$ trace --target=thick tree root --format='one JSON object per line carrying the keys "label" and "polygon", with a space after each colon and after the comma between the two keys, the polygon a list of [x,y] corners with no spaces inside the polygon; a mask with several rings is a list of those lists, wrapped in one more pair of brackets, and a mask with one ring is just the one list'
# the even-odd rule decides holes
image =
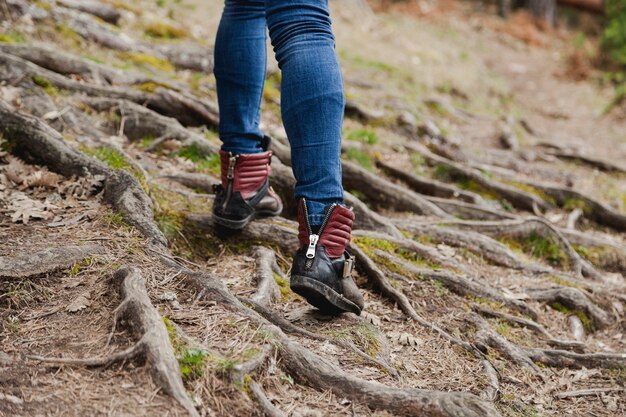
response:
{"label": "thick tree root", "polygon": [[105,24],[99,22],[88,14],[78,11],[55,6],[52,12],[53,18],[59,22],[66,24],[84,38],[95,42],[108,48],[124,52],[132,52],[145,53],[169,61],[179,68],[192,70],[206,73],[210,73],[213,69],[212,50],[190,42],[181,43],[175,46],[150,44],[146,42],[140,42],[113,30]]}
{"label": "thick tree root", "polygon": [[192,97],[163,87],[157,87],[154,93],[146,92],[136,89],[95,85],[83,83],[70,79],[17,57],[0,52],[0,81],[4,81],[13,85],[20,85],[25,82],[24,88],[34,88],[33,77],[40,80],[45,79],[57,88],[98,97],[107,97],[111,99],[125,99],[148,107],[164,115],[176,118],[184,125],[207,125],[213,127],[218,127],[219,119],[215,106]]}
{"label": "thick tree root", "polygon": [[513,269],[521,270],[530,267],[527,263],[521,259],[505,245],[485,235],[469,230],[463,231],[455,229],[441,227],[434,225],[421,224],[402,220],[394,223],[401,228],[408,231],[418,236],[423,236],[435,242],[443,243],[455,247],[463,247],[484,258],[494,264]]}
{"label": "thick tree root", "polygon": [[489,192],[494,193],[510,202],[516,208],[529,211],[535,213],[537,209],[548,210],[552,208],[549,203],[535,195],[521,190],[512,186],[498,182],[489,178],[477,170],[470,168],[433,153],[426,148],[416,144],[409,144],[409,149],[422,155],[430,164],[444,166],[452,178],[457,178],[474,182],[479,187]]}
{"label": "thick tree root", "polygon": [[79,359],[59,358],[48,358],[36,356],[30,356],[35,360],[73,365],[92,366],[105,366],[119,361],[142,358],[150,365],[150,369],[155,380],[160,387],[177,401],[190,415],[195,417],[199,415],[186,393],[180,374],[179,366],[169,339],[168,333],[162,318],[149,299],[143,278],[137,268],[123,267],[116,271],[114,279],[120,287],[120,292],[123,299],[116,313],[116,321],[125,320],[128,324],[137,342],[130,348],[107,357]]}
{"label": "thick tree root", "polygon": [[93,245],[51,247],[34,253],[24,254],[20,254],[15,257],[0,257],[0,278],[27,278],[51,273],[60,270],[70,268],[74,263],[79,262],[86,258],[99,255],[105,252],[104,246]]}
{"label": "thick tree root", "polygon": [[[379,206],[387,209],[391,208],[396,210],[413,212],[417,214],[432,215],[443,218],[452,218],[446,212],[427,200],[422,196],[372,173],[351,162],[343,161],[342,165],[343,169],[343,183],[345,188],[349,190],[356,189],[364,193],[369,201]],[[368,187],[363,187],[363,184],[368,184]]]}
{"label": "thick tree root", "polygon": [[508,297],[499,290],[491,286],[487,283],[477,278],[467,278],[445,270],[435,270],[428,268],[420,268],[405,261],[384,251],[376,250],[375,253],[379,256],[392,262],[400,266],[408,272],[417,277],[423,278],[439,282],[452,292],[463,297],[468,296],[477,297],[492,300],[521,313],[536,318],[539,314],[524,302]]}
{"label": "thick tree root", "polygon": [[68,8],[73,9],[90,14],[108,23],[116,25],[121,17],[121,14],[115,7],[95,1],[91,0],[58,0],[58,3]]}
{"label": "thick tree root", "polygon": [[516,217],[513,215],[500,211],[479,205],[456,200],[436,197],[425,197],[426,200],[436,205],[449,214],[463,219],[484,220],[493,220],[512,219]]}
{"label": "thick tree root", "polygon": [[584,313],[592,320],[595,328],[603,328],[609,325],[612,321],[608,314],[589,300],[587,296],[581,291],[575,288],[567,287],[555,287],[557,288],[530,290],[526,290],[525,292],[528,299],[550,303],[558,303],[572,310]]}
{"label": "thick tree root", "polygon": [[164,175],[158,178],[164,178],[178,183],[194,190],[201,191],[208,194],[213,194],[215,185],[219,184],[218,179],[206,174],[181,172],[174,174]]}
{"label": "thick tree root", "polygon": [[484,401],[473,395],[456,392],[442,392],[413,389],[392,388],[376,382],[367,381],[348,375],[338,367],[298,344],[290,340],[278,327],[274,326],[247,308],[231,295],[219,280],[211,275],[187,273],[184,276],[188,285],[203,293],[207,299],[228,307],[257,323],[272,334],[284,365],[290,373],[301,381],[321,390],[331,390],[335,393],[360,402],[373,408],[387,410],[395,414],[446,417],[494,417],[500,415],[490,403]]}
{"label": "thick tree root", "polygon": [[468,315],[469,320],[478,328],[475,337],[476,343],[483,347],[485,351],[487,346],[491,347],[502,354],[511,361],[525,368],[535,375],[541,375],[541,369],[531,360],[523,349],[510,342],[505,338],[491,329],[486,321],[473,312]]}
{"label": "thick tree root", "polygon": [[533,331],[542,337],[549,344],[564,349],[568,349],[581,351],[585,348],[585,344],[576,340],[560,340],[551,335],[542,325],[532,320],[487,308],[478,304],[472,304],[472,309],[484,316],[489,317],[499,318],[520,326],[525,327]]}
{"label": "thick tree root", "polygon": [[277,313],[249,299],[241,299],[241,301],[263,317],[286,333],[308,338],[313,340],[331,343],[337,346],[351,351],[363,360],[376,366],[384,370],[390,375],[396,379],[401,379],[398,371],[388,363],[387,359],[380,356],[373,357],[363,351],[351,342],[347,340],[339,339],[312,332],[295,325],[281,316]]}
{"label": "thick tree root", "polygon": [[615,163],[590,156],[573,150],[563,149],[559,147],[552,150],[548,150],[546,153],[561,159],[572,160],[581,162],[601,171],[615,173],[626,173],[626,167],[620,165]]}
{"label": "thick tree root", "polygon": [[74,175],[83,176],[88,173],[106,176],[104,195],[105,200],[121,213],[127,222],[136,227],[156,245],[164,246],[168,243],[165,238],[154,222],[152,210],[152,202],[143,190],[137,179],[124,170],[113,170],[104,164],[77,151],[66,144],[60,134],[37,118],[17,112],[12,108],[0,100],[0,132],[9,143],[9,151],[28,161],[33,161],[67,177]]}
{"label": "thick tree root", "polygon": [[585,260],[574,250],[569,242],[558,229],[543,219],[536,217],[530,217],[530,218],[492,222],[454,221],[444,221],[439,223],[445,225],[453,225],[465,229],[473,230],[485,234],[493,236],[515,238],[528,238],[533,235],[547,235],[553,238],[563,251],[568,258],[572,271],[578,276],[586,276],[595,279],[600,279],[602,275],[590,263]]}
{"label": "thick tree root", "polygon": [[419,177],[410,173],[403,169],[400,169],[384,161],[378,160],[377,165],[391,176],[404,182],[416,192],[422,194],[436,197],[452,199],[456,198],[466,202],[481,205],[485,205],[485,200],[478,194],[469,191],[463,190],[453,185],[423,177]]}
{"label": "thick tree root", "polygon": [[270,306],[272,303],[281,298],[281,294],[280,289],[273,274],[275,274],[282,278],[282,272],[276,262],[275,254],[273,250],[260,246],[255,246],[251,248],[251,253],[256,261],[256,269],[255,280],[257,284],[257,292],[250,298],[255,302],[265,307]]}

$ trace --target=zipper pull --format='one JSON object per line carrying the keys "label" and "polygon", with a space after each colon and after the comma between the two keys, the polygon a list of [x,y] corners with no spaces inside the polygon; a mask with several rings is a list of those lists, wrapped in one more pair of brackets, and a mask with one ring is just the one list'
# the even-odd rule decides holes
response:
{"label": "zipper pull", "polygon": [[229,162],[227,178],[229,180],[234,178],[234,171],[238,155],[234,155],[229,158]]}
{"label": "zipper pull", "polygon": [[309,259],[313,259],[315,256],[315,250],[317,243],[319,239],[319,235],[315,234],[311,234],[309,237],[309,245],[306,253],[306,257]]}

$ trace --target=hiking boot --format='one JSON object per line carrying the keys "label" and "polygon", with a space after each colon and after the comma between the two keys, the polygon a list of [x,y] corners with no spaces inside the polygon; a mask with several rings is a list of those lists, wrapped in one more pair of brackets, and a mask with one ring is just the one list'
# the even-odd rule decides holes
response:
{"label": "hiking boot", "polygon": [[[237,230],[244,228],[250,221],[258,217],[273,216],[280,214],[283,207],[281,199],[269,185],[269,178],[271,171],[270,165],[272,152],[268,151],[255,154],[234,154],[230,152],[220,151],[221,167],[221,184],[215,186],[216,197],[214,202],[213,215],[214,222],[228,229]],[[267,142],[263,149],[267,149]]]}
{"label": "hiking boot", "polygon": [[292,290],[306,299],[308,303],[316,307],[324,313],[336,315],[345,312],[350,312],[360,315],[364,305],[364,300],[351,275],[354,264],[354,258],[345,250],[350,241],[354,214],[351,210],[339,204],[332,204],[326,208],[326,214],[322,225],[316,230],[309,225],[306,203],[304,198],[299,201],[298,209],[299,235],[300,248],[295,255],[292,267],[290,285]]}

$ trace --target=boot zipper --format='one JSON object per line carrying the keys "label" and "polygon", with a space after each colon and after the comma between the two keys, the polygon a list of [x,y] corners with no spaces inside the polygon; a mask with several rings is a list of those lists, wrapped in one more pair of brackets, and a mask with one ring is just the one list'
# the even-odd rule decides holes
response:
{"label": "boot zipper", "polygon": [[304,211],[306,227],[309,234],[309,245],[307,249],[306,256],[305,268],[309,269],[312,265],[315,254],[316,247],[320,237],[332,213],[337,205],[334,202],[328,210],[322,223],[317,234],[313,234],[309,221],[308,216],[308,209],[306,204],[306,200],[303,198]]}
{"label": "boot zipper", "polygon": [[225,211],[232,194],[233,182],[235,166],[237,161],[238,155],[234,155],[230,153],[228,169],[227,176],[227,183],[226,196],[223,202],[222,210]]}

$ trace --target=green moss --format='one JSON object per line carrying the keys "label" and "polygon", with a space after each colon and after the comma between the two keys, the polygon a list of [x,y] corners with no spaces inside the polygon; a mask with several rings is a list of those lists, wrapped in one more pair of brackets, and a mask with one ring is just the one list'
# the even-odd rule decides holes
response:
{"label": "green moss", "polygon": [[161,39],[176,39],[185,38],[190,36],[189,32],[185,29],[165,22],[159,21],[157,22],[152,22],[145,25],[144,30],[145,35],[149,37]]}
{"label": "green moss", "polygon": [[551,281],[560,286],[565,286],[567,287],[580,288],[584,286],[580,283],[572,281],[559,277],[552,275],[547,276],[547,278]]}
{"label": "green moss", "polygon": [[81,46],[82,38],[77,32],[65,23],[60,23],[55,26],[55,28],[60,37],[69,42],[73,47],[78,48]]}
{"label": "green moss", "polygon": [[348,160],[355,162],[362,167],[369,171],[374,171],[374,165],[373,158],[366,152],[354,147],[349,147],[346,151],[345,155]]}
{"label": "green moss", "polygon": [[54,97],[58,95],[59,91],[49,80],[44,77],[34,74],[31,78],[33,82],[50,96]]}
{"label": "green moss", "polygon": [[149,189],[146,179],[141,171],[129,162],[121,152],[111,147],[106,146],[95,148],[90,148],[85,146],[81,146],[81,151],[86,154],[95,158],[103,162],[112,169],[122,169],[128,172],[136,178],[144,190],[148,193]]}
{"label": "green moss", "polygon": [[348,140],[357,141],[366,144],[370,145],[374,145],[378,143],[379,139],[375,131],[368,129],[358,129],[356,130],[350,130],[344,133],[344,137]]}
{"label": "green moss", "polygon": [[90,257],[88,257],[79,262],[75,262],[68,272],[68,276],[74,277],[78,275],[82,270],[92,265],[94,261],[94,258]]}
{"label": "green moss", "polygon": [[120,10],[126,10],[134,13],[140,16],[143,12],[141,8],[137,6],[134,5],[133,2],[126,1],[120,0],[103,0],[104,2],[109,4]]}
{"label": "green moss", "polygon": [[124,52],[119,54],[120,58],[129,61],[138,66],[149,69],[153,69],[164,72],[173,72],[175,69],[172,63],[168,61],[149,54],[138,52]]}
{"label": "green moss", "polygon": [[289,282],[280,277],[277,273],[273,272],[273,275],[275,280],[279,287],[281,293],[282,301],[286,301],[290,299],[295,295],[290,289],[290,287]]}
{"label": "green moss", "polygon": [[128,228],[130,226],[126,222],[121,214],[117,212],[111,212],[108,212],[102,216],[102,219],[108,226],[112,226]]}
{"label": "green moss", "polygon": [[353,238],[353,241],[371,258],[378,264],[384,266],[390,271],[399,273],[403,275],[407,275],[407,271],[399,265],[395,264],[390,260],[376,255],[375,251],[376,249],[393,254],[414,265],[427,268],[436,269],[440,269],[442,266],[427,259],[422,258],[414,252],[403,249],[391,242],[384,240],[360,236]]}

